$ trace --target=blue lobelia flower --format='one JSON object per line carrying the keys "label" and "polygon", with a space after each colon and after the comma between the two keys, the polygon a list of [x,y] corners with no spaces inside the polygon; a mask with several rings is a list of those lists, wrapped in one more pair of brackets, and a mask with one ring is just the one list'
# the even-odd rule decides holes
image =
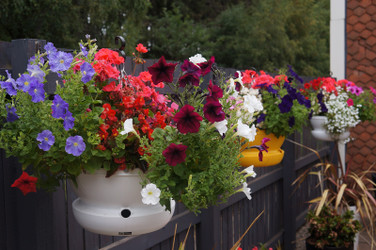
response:
{"label": "blue lobelia flower", "polygon": [[56,94],[54,97],[54,99],[51,107],[52,109],[52,117],[57,118],[65,118],[66,114],[68,110],[69,104],[63,100],[60,96]]}
{"label": "blue lobelia flower", "polygon": [[285,95],[282,99],[282,101],[278,106],[280,110],[281,113],[286,113],[290,111],[293,105],[293,100],[290,95]]}
{"label": "blue lobelia flower", "polygon": [[56,72],[61,71],[65,71],[69,69],[73,60],[73,56],[69,53],[68,53],[60,51],[50,54],[49,58],[49,62],[51,71]]}
{"label": "blue lobelia flower", "polygon": [[32,102],[36,103],[39,102],[44,101],[45,97],[45,95],[44,84],[37,81],[30,83],[30,87],[28,92],[29,94],[32,98]]}
{"label": "blue lobelia flower", "polygon": [[46,151],[50,150],[51,146],[54,144],[55,140],[55,138],[50,130],[45,130],[38,134],[38,135],[36,139],[41,143],[37,145],[39,146],[38,147],[43,150]]}
{"label": "blue lobelia flower", "polygon": [[15,80],[13,79],[7,70],[6,71],[8,79],[5,81],[0,81],[0,84],[1,88],[5,89],[8,94],[12,96],[15,95],[17,95],[17,91],[18,87]]}
{"label": "blue lobelia flower", "polygon": [[64,122],[63,125],[65,130],[67,131],[73,128],[74,127],[74,123],[75,119],[72,115],[72,113],[67,110],[66,114],[64,118]]}
{"label": "blue lobelia flower", "polygon": [[66,142],[65,151],[69,154],[71,154],[75,156],[80,156],[84,151],[86,147],[86,145],[84,142],[82,137],[78,135],[74,136],[72,136],[67,138]]}
{"label": "blue lobelia flower", "polygon": [[27,70],[31,76],[36,78],[39,82],[43,83],[44,82],[45,72],[41,70],[39,66],[37,65],[33,65],[30,64],[27,66]]}
{"label": "blue lobelia flower", "polygon": [[28,92],[30,88],[31,84],[34,84],[38,82],[37,78],[30,76],[32,75],[27,74],[23,74],[16,80],[17,88],[23,91],[24,92]]}
{"label": "blue lobelia flower", "polygon": [[7,122],[13,122],[20,118],[19,117],[16,113],[16,108],[13,106],[9,108],[9,104],[6,104],[7,116]]}
{"label": "blue lobelia flower", "polygon": [[84,62],[80,67],[82,75],[81,81],[85,83],[89,82],[92,78],[95,73],[95,71],[91,64],[87,62]]}

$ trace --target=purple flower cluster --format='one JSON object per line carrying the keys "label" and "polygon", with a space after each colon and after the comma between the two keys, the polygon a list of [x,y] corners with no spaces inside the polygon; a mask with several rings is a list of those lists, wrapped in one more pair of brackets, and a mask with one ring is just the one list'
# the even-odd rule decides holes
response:
{"label": "purple flower cluster", "polygon": [[7,70],[6,69],[6,73],[8,78],[6,81],[0,81],[0,85],[2,89],[5,89],[7,93],[11,96],[17,95],[17,90],[18,88],[16,82],[11,76]]}
{"label": "purple flower cluster", "polygon": [[55,48],[53,44],[49,42],[49,43],[46,44],[44,48],[46,51],[51,71],[54,72],[65,71],[69,69],[71,64],[73,60],[73,56],[69,53],[59,51]]}
{"label": "purple flower cluster", "polygon": [[54,98],[51,108],[52,108],[52,117],[56,118],[57,119],[62,118],[64,121],[64,129],[67,131],[74,127],[74,120],[75,120],[70,111],[69,113],[68,107],[69,109],[69,104],[62,99],[59,95],[55,95]]}
{"label": "purple flower cluster", "polygon": [[54,143],[55,142],[55,138],[50,130],[45,130],[38,134],[36,140],[40,142],[38,145],[39,148],[45,151],[49,151],[51,147]]}

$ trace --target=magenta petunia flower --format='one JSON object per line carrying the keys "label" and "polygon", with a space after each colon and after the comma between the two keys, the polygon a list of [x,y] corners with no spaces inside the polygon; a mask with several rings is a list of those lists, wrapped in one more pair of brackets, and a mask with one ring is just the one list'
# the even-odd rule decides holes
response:
{"label": "magenta petunia flower", "polygon": [[149,73],[152,75],[152,80],[154,84],[158,84],[160,82],[172,82],[173,80],[173,74],[175,70],[177,63],[167,63],[164,57],[165,56],[162,56],[157,63],[156,63],[149,67],[148,68]]}
{"label": "magenta petunia flower", "polygon": [[210,97],[209,97],[205,100],[207,101],[203,109],[205,118],[212,123],[217,122],[219,122],[225,119],[225,114],[223,111],[222,106],[219,101],[214,98]]}
{"label": "magenta petunia flower", "polygon": [[180,133],[184,134],[191,133],[197,133],[199,130],[200,126],[200,122],[203,118],[196,112],[194,112],[194,107],[190,105],[186,104],[174,117],[173,120],[177,123],[177,127]]}
{"label": "magenta petunia flower", "polygon": [[188,147],[186,145],[180,144],[178,145],[174,143],[171,143],[162,153],[165,158],[166,162],[171,166],[175,166],[180,163],[182,163],[185,161],[186,155],[186,151]]}
{"label": "magenta petunia flower", "polygon": [[199,82],[200,80],[199,78],[201,74],[201,68],[196,65],[188,60],[185,60],[181,67],[182,72],[184,72],[184,73],[179,79],[179,85],[180,87],[184,87],[188,84],[189,85],[199,86]]}
{"label": "magenta petunia flower", "polygon": [[350,107],[354,105],[353,101],[350,97],[347,101],[348,106]]}
{"label": "magenta petunia flower", "polygon": [[210,81],[208,88],[210,95],[210,96],[215,98],[218,99],[223,97],[223,90],[219,87],[218,86],[213,84],[211,80]]}
{"label": "magenta petunia flower", "polygon": [[209,61],[203,62],[198,64],[198,65],[201,69],[201,75],[204,76],[210,72],[211,70],[211,66],[214,64],[215,60],[214,56],[212,56]]}

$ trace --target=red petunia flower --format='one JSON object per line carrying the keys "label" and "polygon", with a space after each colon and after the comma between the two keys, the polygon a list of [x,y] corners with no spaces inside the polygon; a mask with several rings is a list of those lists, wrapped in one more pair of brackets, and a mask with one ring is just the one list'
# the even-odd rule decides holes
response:
{"label": "red petunia flower", "polygon": [[24,195],[28,194],[30,192],[36,192],[36,183],[38,179],[38,178],[31,176],[27,175],[29,174],[25,172],[23,172],[21,176],[10,186],[12,187],[16,187],[20,189]]}
{"label": "red petunia flower", "polygon": [[148,51],[146,47],[144,47],[144,45],[140,43],[139,43],[136,48],[136,50],[140,53],[147,53]]}
{"label": "red petunia flower", "polygon": [[172,82],[173,80],[173,74],[175,70],[177,63],[167,63],[164,57],[165,56],[162,56],[157,63],[153,64],[152,66],[148,67],[149,72],[152,76],[152,80],[154,84],[158,84],[160,82]]}
{"label": "red petunia flower", "polygon": [[219,87],[218,86],[213,84],[211,80],[210,81],[208,88],[210,95],[210,96],[215,98],[218,99],[223,97],[223,90]]}
{"label": "red petunia flower", "polygon": [[184,134],[191,133],[197,133],[199,130],[200,126],[200,122],[203,118],[196,112],[194,112],[194,107],[190,105],[186,104],[174,117],[173,120],[177,123],[177,127],[180,133]]}
{"label": "red petunia flower", "polygon": [[214,64],[215,60],[214,56],[212,56],[209,61],[203,62],[198,64],[198,65],[201,69],[201,75],[204,76],[210,72],[211,70],[211,66]]}
{"label": "red petunia flower", "polygon": [[211,97],[209,97],[205,100],[207,100],[206,104],[205,104],[203,109],[205,118],[212,123],[217,122],[223,121],[225,118],[225,114],[223,111],[222,106],[219,101]]}
{"label": "red petunia flower", "polygon": [[165,158],[167,163],[171,166],[175,166],[180,163],[182,163],[185,161],[186,155],[186,149],[189,148],[185,145],[181,144],[178,145],[174,143],[171,143],[162,153]]}

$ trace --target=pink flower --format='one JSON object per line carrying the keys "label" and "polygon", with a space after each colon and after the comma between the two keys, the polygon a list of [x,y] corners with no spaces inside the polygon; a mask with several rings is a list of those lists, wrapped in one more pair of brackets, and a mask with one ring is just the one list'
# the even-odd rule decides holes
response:
{"label": "pink flower", "polygon": [[353,101],[350,97],[347,101],[348,106],[350,107],[354,105]]}
{"label": "pink flower", "polygon": [[177,127],[180,133],[184,134],[191,133],[197,133],[199,130],[200,126],[200,122],[203,118],[196,112],[194,112],[194,107],[190,105],[187,104],[177,113],[173,119],[177,124]]}
{"label": "pink flower", "polygon": [[181,144],[178,145],[174,143],[171,143],[162,153],[162,154],[165,158],[166,162],[171,166],[175,166],[180,163],[182,163],[185,161],[186,155],[186,149],[189,148],[185,145]]}

